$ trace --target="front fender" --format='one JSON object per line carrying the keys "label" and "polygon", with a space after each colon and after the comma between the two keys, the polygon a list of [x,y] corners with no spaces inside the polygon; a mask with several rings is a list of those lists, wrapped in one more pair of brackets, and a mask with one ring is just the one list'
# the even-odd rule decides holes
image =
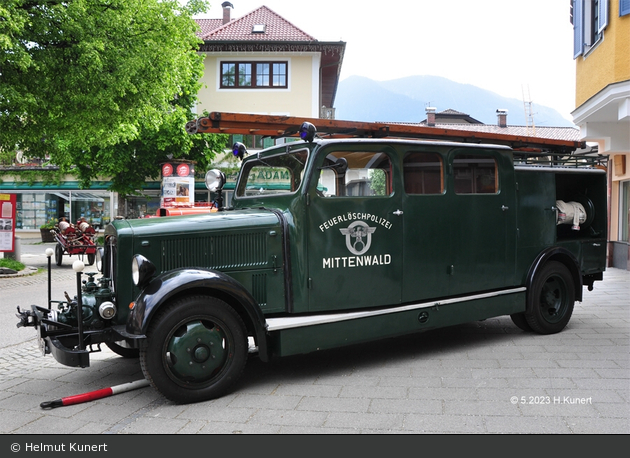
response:
{"label": "front fender", "polygon": [[142,291],[136,300],[128,318],[126,329],[129,334],[140,335],[145,335],[151,321],[159,309],[172,298],[188,292],[207,292],[221,298],[229,298],[229,302],[238,303],[237,312],[243,316],[245,322],[251,324],[261,359],[267,361],[266,328],[266,320],[257,303],[248,291],[238,282],[232,278],[220,272],[211,270],[182,268],[163,273],[151,281]]}

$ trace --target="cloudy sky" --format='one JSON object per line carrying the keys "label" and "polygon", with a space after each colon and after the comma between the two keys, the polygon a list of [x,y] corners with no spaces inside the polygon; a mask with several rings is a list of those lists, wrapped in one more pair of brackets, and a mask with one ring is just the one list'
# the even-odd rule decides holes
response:
{"label": "cloudy sky", "polygon": [[[434,75],[491,90],[503,96],[532,101],[534,114],[537,104],[557,109],[567,119],[572,120],[570,113],[575,107],[575,68],[568,0],[446,0],[402,0],[394,1],[316,0],[312,1],[280,0],[230,0],[233,5],[232,18],[238,18],[263,5],[271,9],[320,41],[343,41],[347,43],[341,78],[357,75],[383,81],[414,75]],[[210,0],[211,10],[203,17],[222,18],[222,0]]]}

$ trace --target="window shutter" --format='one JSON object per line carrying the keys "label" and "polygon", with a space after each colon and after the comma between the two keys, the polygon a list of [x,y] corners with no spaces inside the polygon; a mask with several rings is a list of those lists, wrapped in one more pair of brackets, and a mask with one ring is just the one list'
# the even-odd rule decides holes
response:
{"label": "window shutter", "polygon": [[598,6],[599,12],[598,10],[598,15],[597,34],[601,33],[608,25],[608,8],[609,0],[599,0]]}
{"label": "window shutter", "polygon": [[583,31],[584,23],[584,15],[583,0],[572,0],[573,8],[573,17],[574,39],[574,59],[583,54],[584,50],[584,35]]}
{"label": "window shutter", "polygon": [[622,16],[630,14],[630,0],[619,0],[619,16]]}

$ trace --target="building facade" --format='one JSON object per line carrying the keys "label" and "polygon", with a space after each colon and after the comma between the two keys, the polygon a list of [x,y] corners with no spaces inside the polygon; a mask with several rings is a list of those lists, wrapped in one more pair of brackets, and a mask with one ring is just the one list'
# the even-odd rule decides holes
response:
{"label": "building facade", "polygon": [[630,242],[629,237],[630,215],[630,0],[572,0],[571,18],[574,30],[574,58],[576,62],[576,108],[572,114],[574,122],[580,129],[581,140],[597,143],[600,154],[609,156],[610,209],[609,228],[609,266],[630,270]]}
{"label": "building facade", "polygon": [[204,88],[199,93],[198,113],[215,111],[275,115],[300,116],[315,118],[332,116],[337,87],[345,50],[345,42],[321,42],[264,6],[236,19],[231,18],[232,3],[223,2],[223,19],[197,19],[202,31],[198,34],[204,42],[199,51],[205,56]]}
{"label": "building facade", "polygon": [[[214,111],[285,115],[311,117],[334,117],[334,104],[345,47],[345,42],[320,42],[264,5],[241,17],[231,18],[232,4],[224,1],[222,19],[196,19],[199,26],[198,36],[205,41],[199,51],[205,56],[203,86],[198,95],[199,103],[195,108],[198,114]],[[80,189],[79,184],[72,176],[49,182],[32,182],[20,179],[14,171],[32,167],[44,170],[36,164],[16,164],[11,167],[4,167],[0,174],[0,192],[17,194],[17,211],[16,228],[18,232],[36,230],[48,221],[64,217],[73,222],[84,216],[97,227],[103,227],[115,216],[134,218],[155,215],[160,205],[160,182],[147,182],[142,192],[143,196],[129,196],[123,199],[116,193],[107,191],[108,183],[106,179],[93,183],[90,189]],[[230,140],[244,142],[249,149],[264,148],[273,144],[273,140],[252,135],[247,137],[239,136]],[[212,197],[206,189],[201,177],[195,185],[195,201],[210,201]],[[225,196],[228,204],[231,192],[229,185]],[[199,176],[203,177],[204,171],[199,171]]]}

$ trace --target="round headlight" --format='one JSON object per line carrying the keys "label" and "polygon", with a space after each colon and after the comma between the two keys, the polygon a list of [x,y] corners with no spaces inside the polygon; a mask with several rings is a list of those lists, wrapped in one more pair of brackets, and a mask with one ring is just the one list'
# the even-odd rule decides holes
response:
{"label": "round headlight", "polygon": [[96,250],[95,260],[96,258],[95,264],[98,271],[102,273],[103,271],[103,264],[104,248],[99,246]]}
{"label": "round headlight", "polygon": [[216,192],[222,189],[226,181],[226,177],[224,173],[219,170],[210,170],[206,173],[205,180],[206,185],[207,189],[212,192]]}
{"label": "round headlight", "polygon": [[142,287],[150,281],[152,277],[156,270],[155,266],[151,263],[148,259],[141,255],[134,255],[132,262],[132,279],[134,284],[139,287]]}

